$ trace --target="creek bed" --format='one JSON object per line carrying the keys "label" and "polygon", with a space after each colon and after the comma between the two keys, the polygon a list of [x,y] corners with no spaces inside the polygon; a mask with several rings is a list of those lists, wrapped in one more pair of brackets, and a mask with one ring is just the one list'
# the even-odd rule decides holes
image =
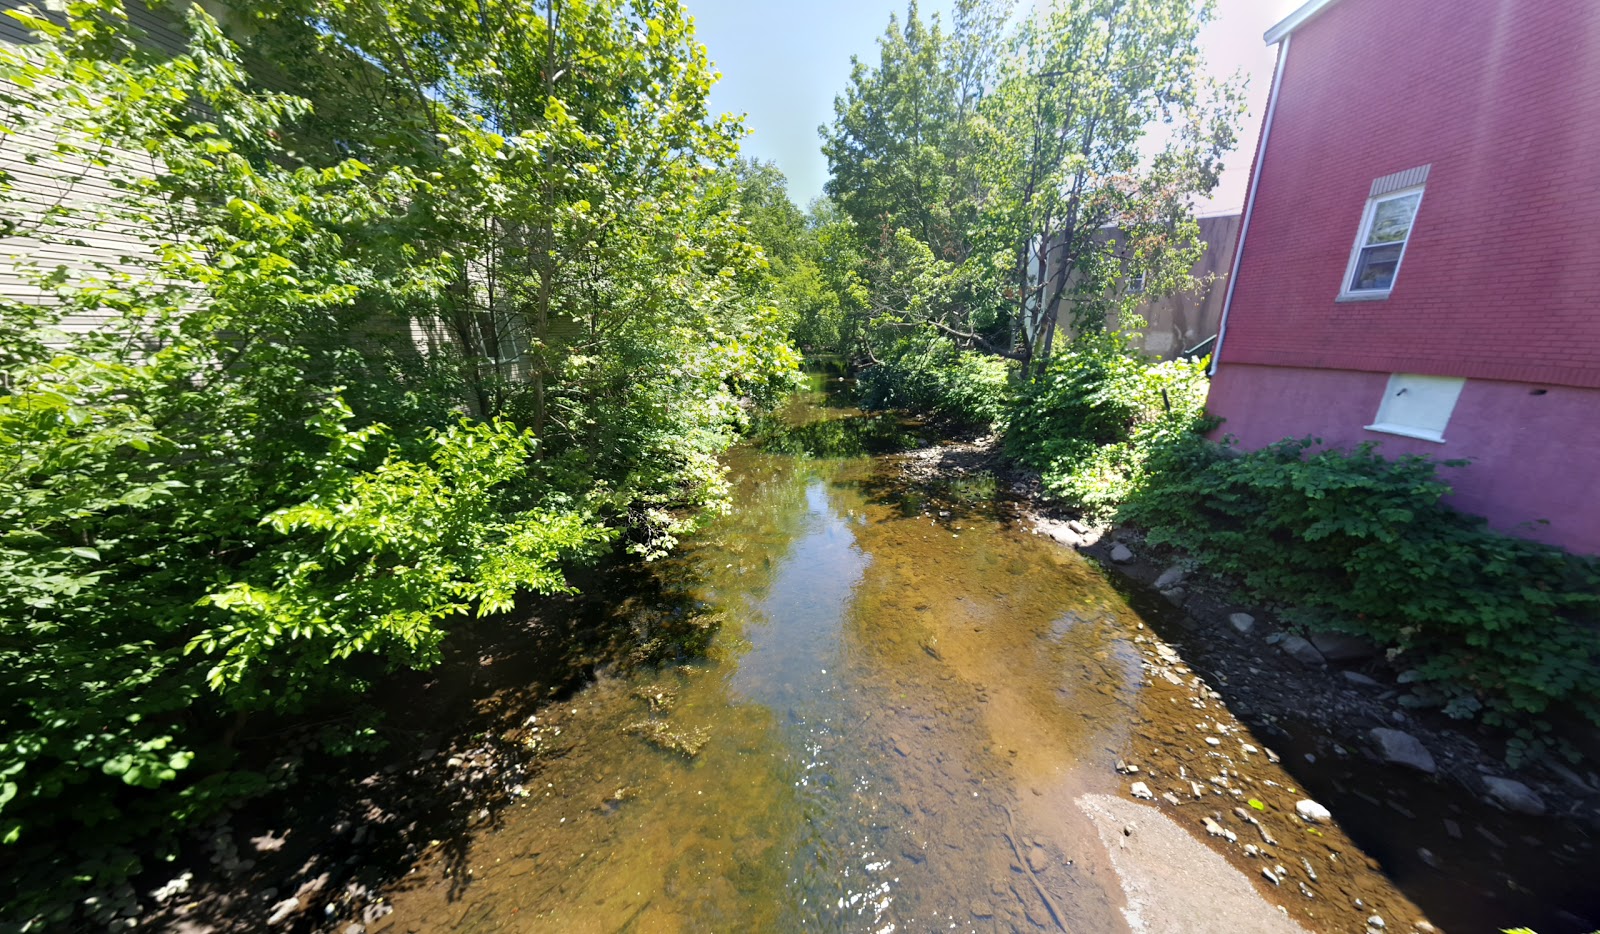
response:
{"label": "creek bed", "polygon": [[655,569],[664,587],[688,597],[719,624],[702,659],[600,680],[519,727],[535,763],[514,801],[467,839],[436,846],[386,896],[393,909],[371,931],[1115,931],[1363,931],[1374,915],[1391,931],[1429,930],[1424,914],[1335,823],[1306,823],[1294,810],[1306,795],[1266,743],[1256,737],[1087,559],[1013,522],[990,477],[933,486],[908,484],[889,450],[917,429],[828,404],[816,392],[797,400],[765,448],[743,447],[731,455],[735,508]]}

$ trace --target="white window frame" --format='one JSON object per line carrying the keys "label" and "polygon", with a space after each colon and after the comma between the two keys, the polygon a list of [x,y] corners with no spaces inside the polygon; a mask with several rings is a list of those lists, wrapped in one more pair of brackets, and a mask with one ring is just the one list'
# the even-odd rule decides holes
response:
{"label": "white window frame", "polygon": [[[1338,299],[1342,301],[1381,300],[1389,297],[1398,278],[1411,237],[1414,232],[1420,212],[1425,185],[1416,185],[1388,192],[1368,198],[1342,281]],[[1389,201],[1414,196],[1419,196],[1417,206],[1405,236],[1400,242],[1400,252],[1389,287],[1384,289],[1352,289],[1353,278],[1380,205]]]}
{"label": "white window frame", "polygon": [[[1445,444],[1444,432],[1452,416],[1466,382],[1465,378],[1403,373],[1395,373],[1390,376],[1376,413],[1374,423],[1364,426],[1367,430]],[[1435,392],[1435,410],[1431,413],[1439,424],[1437,429],[1428,428],[1386,420],[1386,415],[1392,416],[1390,400],[1405,392],[1431,385]]]}

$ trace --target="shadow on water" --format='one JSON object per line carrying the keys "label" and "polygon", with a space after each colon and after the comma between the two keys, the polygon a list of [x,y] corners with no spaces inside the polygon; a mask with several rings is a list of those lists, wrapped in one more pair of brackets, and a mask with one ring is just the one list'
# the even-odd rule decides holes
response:
{"label": "shadow on water", "polygon": [[[144,878],[141,890],[151,890],[187,871],[193,873],[196,897],[175,917],[158,910],[147,925],[186,930],[264,930],[289,900],[296,907],[269,925],[275,931],[318,931],[338,918],[341,932],[351,919],[379,924],[388,907],[368,900],[402,882],[418,858],[429,853],[449,881],[451,900],[464,894],[478,836],[501,825],[504,807],[525,795],[549,762],[564,754],[559,737],[534,725],[536,713],[558,706],[603,673],[622,675],[701,659],[722,622],[702,601],[646,568],[620,561],[571,572],[578,595],[520,599],[515,610],[495,617],[463,621],[445,642],[442,662],[431,670],[379,676],[357,712],[344,708],[288,723],[252,723],[235,738],[245,767],[280,776],[285,789],[257,798],[211,827],[188,851],[187,862],[162,866]],[[318,750],[318,732],[364,715],[375,715],[381,748],[339,756]]]}

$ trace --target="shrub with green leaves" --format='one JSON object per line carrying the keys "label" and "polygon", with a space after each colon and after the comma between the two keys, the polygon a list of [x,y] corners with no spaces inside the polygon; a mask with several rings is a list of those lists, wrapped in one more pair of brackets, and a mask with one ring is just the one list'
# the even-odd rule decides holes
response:
{"label": "shrub with green leaves", "polygon": [[1040,471],[1048,493],[1096,518],[1105,518],[1145,480],[1147,460],[1160,449],[1193,436],[1204,427],[1204,405],[1207,388],[1204,360],[1156,362],[1131,349],[1120,334],[1091,333],[1071,343],[1053,358],[1044,376],[1029,385],[1009,420],[1006,442],[1008,451],[1022,463]]}
{"label": "shrub with green leaves", "polygon": [[[726,204],[738,125],[706,113],[712,67],[678,3],[605,1],[571,7],[555,23],[525,3],[487,1],[428,9],[308,2],[225,4],[258,62],[294,61],[302,67],[259,83],[207,7],[187,8],[188,49],[175,55],[142,43],[121,0],[70,0],[51,18],[3,10],[36,33],[32,45],[0,44],[0,144],[34,147],[26,163],[68,195],[6,224],[7,244],[79,245],[108,230],[127,237],[127,256],[48,268],[28,254],[0,257],[36,290],[0,298],[0,814],[0,866],[18,893],[0,910],[0,926],[77,928],[115,916],[103,897],[200,819],[270,785],[271,735],[296,728],[296,715],[333,710],[338,725],[315,731],[326,752],[350,750],[366,728],[345,715],[386,670],[432,664],[448,631],[469,617],[507,609],[517,594],[566,590],[566,571],[621,538],[651,557],[725,497],[719,454],[738,434],[746,399],[769,403],[790,384],[796,364],[757,251]],[[413,329],[441,326],[455,340],[419,349]],[[0,201],[22,203],[19,174],[0,173]]]}
{"label": "shrub with green leaves", "polygon": [[869,409],[899,409],[936,416],[964,426],[987,426],[1002,423],[1011,393],[1009,362],[996,356],[958,348],[947,339],[929,330],[897,341],[878,363],[861,371],[858,381],[863,406]]}
{"label": "shrub with green leaves", "polygon": [[1121,516],[1148,528],[1151,542],[1177,546],[1199,557],[1208,567],[1237,579],[1257,598],[1286,606],[1289,620],[1316,629],[1367,637],[1389,650],[1415,697],[1456,717],[1480,716],[1490,724],[1514,729],[1513,757],[1541,744],[1550,717],[1578,715],[1600,725],[1600,561],[1490,530],[1482,519],[1457,512],[1443,501],[1452,491],[1430,459],[1414,456],[1385,459],[1369,444],[1350,450],[1322,448],[1305,438],[1238,455],[1200,443],[1174,450],[1153,467],[1159,475],[1131,500]]}

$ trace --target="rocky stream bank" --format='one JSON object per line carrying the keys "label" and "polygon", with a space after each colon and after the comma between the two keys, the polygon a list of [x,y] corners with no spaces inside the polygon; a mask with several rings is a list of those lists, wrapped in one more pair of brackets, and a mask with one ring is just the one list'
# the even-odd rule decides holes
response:
{"label": "rocky stream bank", "polygon": [[[1307,801],[1288,833],[1303,838],[1308,827],[1331,818],[1443,929],[1465,932],[1529,925],[1543,934],[1587,934],[1600,928],[1600,781],[1593,758],[1575,766],[1553,758],[1513,770],[1501,757],[1506,737],[1411,704],[1404,671],[1374,646],[1346,635],[1302,633],[1280,623],[1274,608],[1241,602],[1234,587],[1183,554],[1147,544],[1140,529],[1091,523],[1049,502],[1036,475],[1005,460],[994,436],[925,447],[907,455],[907,470],[927,483],[992,473],[1011,496],[1020,521],[1037,533],[1092,558],[1121,580],[1127,597],[1154,629],[1145,663],[1169,681],[1196,680],[1195,712],[1209,699],[1221,702],[1302,785]],[[1130,783],[1129,795],[1178,810],[1200,804],[1201,774],[1218,771],[1224,792],[1238,798],[1238,761],[1248,762],[1254,747],[1227,736],[1239,727],[1197,718],[1191,740],[1165,741],[1144,731],[1146,761],[1128,763],[1130,779],[1153,770],[1169,781]],[[1200,819],[1212,845],[1279,884],[1315,894],[1314,866],[1266,866],[1261,844],[1271,832],[1262,812],[1234,806]],[[1196,767],[1197,741],[1209,761]],[[1343,892],[1356,905],[1360,893]]]}

